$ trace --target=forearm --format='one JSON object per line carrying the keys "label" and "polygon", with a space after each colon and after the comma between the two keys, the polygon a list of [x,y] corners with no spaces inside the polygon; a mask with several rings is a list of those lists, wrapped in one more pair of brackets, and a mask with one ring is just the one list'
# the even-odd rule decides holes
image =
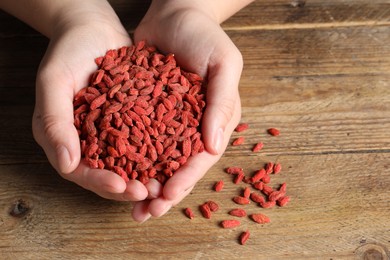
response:
{"label": "forearm", "polygon": [[[195,8],[201,10],[205,13],[209,14],[211,18],[219,23],[221,23],[233,15],[241,9],[249,4],[255,0],[195,0],[197,1],[189,0],[153,0],[151,8],[156,8],[157,10],[170,9],[180,9]],[[168,8],[164,8],[168,6]]]}
{"label": "forearm", "polygon": [[50,38],[58,30],[73,24],[81,24],[90,23],[91,21],[98,22],[105,19],[112,20],[118,20],[114,12],[109,4],[106,0],[24,0],[0,0],[0,8],[21,20],[46,36]]}

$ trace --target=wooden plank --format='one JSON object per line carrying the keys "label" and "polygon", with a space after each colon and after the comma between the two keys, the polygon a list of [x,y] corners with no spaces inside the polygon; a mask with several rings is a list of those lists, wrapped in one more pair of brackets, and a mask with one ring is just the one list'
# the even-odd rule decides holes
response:
{"label": "wooden plank", "polygon": [[[152,220],[141,225],[130,221],[130,204],[103,200],[61,179],[45,164],[0,166],[2,174],[0,200],[2,234],[0,238],[0,247],[4,257],[24,257],[46,259],[54,257],[91,259],[99,256],[164,259],[225,258],[244,259],[311,259],[316,258],[350,259],[358,252],[360,247],[378,247],[385,251],[390,245],[390,238],[388,216],[390,212],[389,191],[390,180],[389,153],[367,154],[282,155],[274,158],[283,163],[282,173],[272,178],[272,186],[284,181],[288,183],[288,193],[293,198],[286,208],[260,209],[253,203],[244,207],[250,213],[262,212],[270,217],[272,222],[267,225],[258,225],[244,217],[241,227],[231,230],[225,230],[219,227],[219,222],[229,217],[226,212],[237,206],[231,200],[245,185],[233,185],[230,177],[222,169],[233,164],[240,165],[248,172],[266,161],[260,154],[249,161],[246,156],[224,157],[198,184],[191,194],[179,205],[162,218]],[[219,203],[221,208],[209,221],[201,217],[196,206],[211,198]],[[251,238],[244,247],[238,245],[237,238],[241,231],[250,229]],[[227,183],[222,193],[211,192],[212,183],[221,178]],[[196,216],[194,220],[186,219],[181,210],[188,206],[194,209]],[[19,217],[9,215],[17,202],[21,210],[25,208],[26,212]]]}
{"label": "wooden plank", "polygon": [[269,0],[257,0],[239,12],[224,23],[223,24],[224,29],[229,30],[268,29],[310,28],[323,27],[339,27],[365,25],[374,25],[381,24],[388,25],[390,22],[390,4],[387,0],[371,1],[368,2],[363,0],[356,1],[352,0],[332,1],[313,0],[309,1],[299,0],[279,0],[275,1]]}

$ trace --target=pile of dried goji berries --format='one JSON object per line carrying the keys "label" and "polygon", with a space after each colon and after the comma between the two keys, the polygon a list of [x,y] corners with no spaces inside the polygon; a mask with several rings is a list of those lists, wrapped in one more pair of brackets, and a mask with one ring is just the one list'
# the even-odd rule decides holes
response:
{"label": "pile of dried goji berries", "polygon": [[79,91],[74,97],[74,123],[80,136],[82,157],[91,168],[107,169],[117,173],[126,181],[130,179],[137,179],[145,184],[153,177],[163,184],[177,169],[187,161],[188,157],[203,151],[204,147],[201,137],[199,126],[203,111],[205,107],[205,99],[202,90],[202,78],[195,74],[184,71],[177,65],[173,54],[164,55],[158,52],[155,47],[146,45],[143,40],[135,46],[125,47],[115,50],[109,50],[104,57],[99,57],[95,61],[99,69],[91,75],[89,86]]}
{"label": "pile of dried goji berries", "polygon": [[[290,197],[286,195],[286,183],[281,183],[278,188],[275,189],[270,186],[271,178],[271,174],[280,174],[282,167],[280,163],[269,162],[259,167],[261,168],[250,175],[246,175],[243,168],[235,166],[229,167],[224,170],[229,174],[233,176],[232,181],[235,184],[244,183],[248,185],[242,190],[241,194],[233,196],[232,200],[242,208],[233,208],[227,213],[231,216],[240,218],[247,217],[247,213],[243,206],[251,203],[251,201],[257,203],[260,208],[271,208],[277,205],[281,207],[285,206],[290,201]],[[199,210],[203,217],[209,219],[212,217],[212,213],[219,209],[218,203],[209,200],[199,206]],[[259,212],[248,216],[251,220],[259,224],[265,224],[271,221],[267,215]],[[235,228],[241,226],[241,221],[237,219],[227,219],[220,223],[222,228]],[[242,245],[246,243],[250,235],[249,229],[242,232],[239,237],[239,241]],[[214,184],[214,190],[218,192],[222,191],[224,186],[224,182],[221,179]],[[235,132],[241,132],[247,130],[250,126],[245,123],[241,123],[236,127]],[[245,137],[241,136],[233,140],[232,144],[233,146],[242,145],[245,141]],[[255,152],[259,152],[263,147],[263,143],[259,142],[253,146],[252,151]],[[275,128],[271,128],[266,131],[273,136],[278,136],[281,132]],[[190,208],[186,208],[184,212],[190,219],[194,218],[196,216]]]}

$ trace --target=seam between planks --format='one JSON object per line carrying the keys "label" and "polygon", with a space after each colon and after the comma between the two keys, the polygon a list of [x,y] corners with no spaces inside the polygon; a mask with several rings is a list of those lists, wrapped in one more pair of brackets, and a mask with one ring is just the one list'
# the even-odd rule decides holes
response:
{"label": "seam between planks", "polygon": [[332,28],[355,27],[361,27],[368,26],[366,27],[383,26],[390,26],[390,21],[365,21],[363,22],[342,22],[320,23],[311,23],[289,24],[268,24],[260,25],[238,26],[221,26],[226,31],[240,31],[261,30],[282,30],[305,29],[311,29]]}

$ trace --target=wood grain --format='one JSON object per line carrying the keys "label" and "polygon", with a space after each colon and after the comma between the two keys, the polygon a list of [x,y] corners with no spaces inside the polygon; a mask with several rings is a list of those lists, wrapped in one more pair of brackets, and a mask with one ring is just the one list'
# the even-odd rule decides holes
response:
{"label": "wood grain", "polygon": [[[0,14],[0,259],[291,259],[390,259],[390,253],[390,61],[390,2],[382,0],[350,0],[312,1],[257,0],[221,25],[243,54],[245,64],[240,84],[240,93],[242,104],[242,121],[250,123],[250,128],[244,133],[234,133],[231,140],[239,136],[245,136],[245,144],[235,147],[229,146],[222,158],[197,185],[190,195],[163,217],[138,224],[131,220],[131,204],[106,200],[62,179],[49,164],[42,150],[35,142],[31,133],[31,118],[34,106],[34,84],[36,71],[49,41],[24,24],[4,13]],[[280,162],[283,166],[281,174],[272,176],[271,186],[276,187],[285,181],[292,201],[284,208],[261,209],[254,203],[244,207],[249,213],[262,212],[271,218],[271,224],[259,225],[244,217],[239,228],[228,230],[220,228],[220,221],[230,217],[226,213],[236,206],[231,198],[243,191],[244,184],[234,185],[231,178],[223,169],[233,165],[243,167],[248,176],[269,161]],[[110,0],[111,4],[131,34],[151,1]],[[198,206],[210,198],[218,202],[221,208],[209,221],[201,217]],[[245,246],[238,245],[239,232],[249,229],[252,235]],[[222,179],[226,184],[224,190],[218,193],[212,191],[213,183]],[[190,220],[183,215],[184,207],[190,207],[195,211],[196,219]],[[278,127],[281,131],[281,136],[273,137],[265,133],[268,127]],[[252,154],[251,149],[259,140],[264,142],[263,151]]]}

